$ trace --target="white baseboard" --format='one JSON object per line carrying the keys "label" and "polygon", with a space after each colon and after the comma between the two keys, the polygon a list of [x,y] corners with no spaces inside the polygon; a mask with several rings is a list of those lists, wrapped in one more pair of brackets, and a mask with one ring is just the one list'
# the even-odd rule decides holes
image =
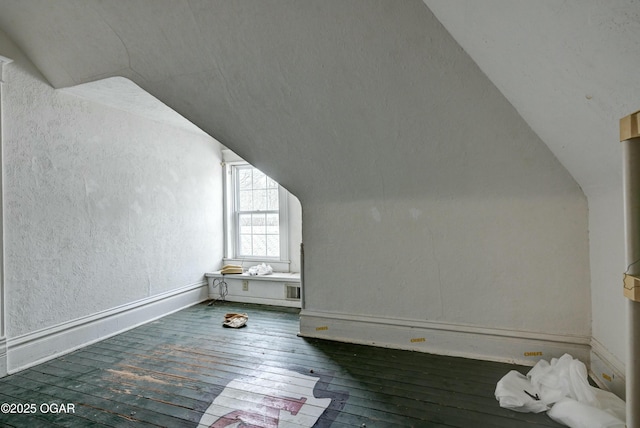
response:
{"label": "white baseboard", "polygon": [[301,310],[300,336],[418,351],[436,354],[518,364],[532,366],[541,359],[549,360],[567,353],[589,365],[590,351],[590,337],[549,334],[434,322],[406,319],[393,319]]}
{"label": "white baseboard", "polygon": [[591,342],[591,357],[590,374],[600,388],[611,391],[619,397],[625,400],[625,368],[622,362],[610,352],[596,339],[592,337]]}
{"label": "white baseboard", "polygon": [[206,281],[202,281],[94,314],[16,337],[7,339],[6,347],[7,361],[6,373],[10,374],[41,363],[120,333],[208,299],[208,289]]}
{"label": "white baseboard", "polygon": [[3,377],[7,375],[7,347],[6,338],[1,336],[0,341],[0,377]]}

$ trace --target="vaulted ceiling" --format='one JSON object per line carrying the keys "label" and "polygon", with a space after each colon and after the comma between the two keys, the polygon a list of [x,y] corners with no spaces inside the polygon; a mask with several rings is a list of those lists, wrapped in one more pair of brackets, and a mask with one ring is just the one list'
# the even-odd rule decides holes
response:
{"label": "vaulted ceiling", "polygon": [[[380,102],[394,102],[395,96],[411,97],[420,83],[421,75],[399,75],[421,69],[410,65],[394,69],[394,73],[379,64],[395,61],[394,56],[412,36],[421,37],[415,26],[439,25],[426,10],[408,23],[406,9],[423,9],[428,7],[565,166],[587,193],[620,182],[618,119],[640,108],[640,2],[632,0],[455,0],[403,1],[401,14],[396,1],[308,1],[113,0],[0,0],[0,26],[22,49],[54,87],[64,88],[118,75],[129,78],[224,143],[236,142],[239,153],[251,160],[258,160],[242,141],[254,141],[259,134],[272,141],[270,152],[292,153],[303,149],[291,143],[310,129],[330,139],[332,130],[319,127],[327,106],[341,110],[341,101],[374,91]],[[387,94],[384,87],[367,82],[383,82],[386,78],[406,82],[407,94]],[[291,130],[280,145],[274,133],[281,127]],[[327,155],[320,147],[297,158]],[[350,126],[361,127],[357,110]],[[446,61],[446,53],[442,54],[431,59]],[[276,154],[262,153],[267,162]],[[421,55],[418,42],[412,55]],[[373,132],[364,128],[347,132]],[[361,13],[365,9],[375,9],[375,13]]]}
{"label": "vaulted ceiling", "polygon": [[636,0],[538,0],[534,1],[524,0],[424,0],[429,8],[573,175],[588,195],[601,187],[619,183],[621,164],[618,124],[620,118],[640,109],[640,3]]}

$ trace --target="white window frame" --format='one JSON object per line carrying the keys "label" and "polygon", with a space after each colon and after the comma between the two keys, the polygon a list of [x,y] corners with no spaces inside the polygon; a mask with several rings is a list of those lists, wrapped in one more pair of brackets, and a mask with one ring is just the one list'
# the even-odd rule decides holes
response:
{"label": "white window frame", "polygon": [[238,255],[239,243],[237,206],[237,180],[236,167],[243,166],[254,167],[245,161],[224,162],[224,214],[225,244],[224,249],[225,255],[224,264],[241,264],[245,269],[256,264],[265,263],[271,265],[275,271],[288,272],[290,263],[289,255],[288,192],[278,183],[279,215],[279,233],[280,253],[279,257],[243,257]]}

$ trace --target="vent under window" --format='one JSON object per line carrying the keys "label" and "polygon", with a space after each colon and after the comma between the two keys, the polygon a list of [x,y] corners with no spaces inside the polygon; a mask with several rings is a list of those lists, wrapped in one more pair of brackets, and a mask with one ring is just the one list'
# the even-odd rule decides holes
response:
{"label": "vent under window", "polygon": [[285,287],[285,298],[288,300],[300,300],[300,287],[296,285],[286,284]]}

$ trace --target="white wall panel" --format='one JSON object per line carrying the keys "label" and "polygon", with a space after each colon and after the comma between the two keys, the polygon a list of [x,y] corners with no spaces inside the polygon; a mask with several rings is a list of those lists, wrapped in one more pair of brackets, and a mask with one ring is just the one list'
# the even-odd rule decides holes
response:
{"label": "white wall panel", "polygon": [[5,69],[4,144],[6,279],[7,334],[9,338],[33,332],[202,281],[204,272],[216,267],[222,256],[222,194],[219,144],[208,136],[150,120],[142,116],[105,106],[50,88],[34,67],[4,36],[0,41],[0,54],[14,57],[16,61]]}

